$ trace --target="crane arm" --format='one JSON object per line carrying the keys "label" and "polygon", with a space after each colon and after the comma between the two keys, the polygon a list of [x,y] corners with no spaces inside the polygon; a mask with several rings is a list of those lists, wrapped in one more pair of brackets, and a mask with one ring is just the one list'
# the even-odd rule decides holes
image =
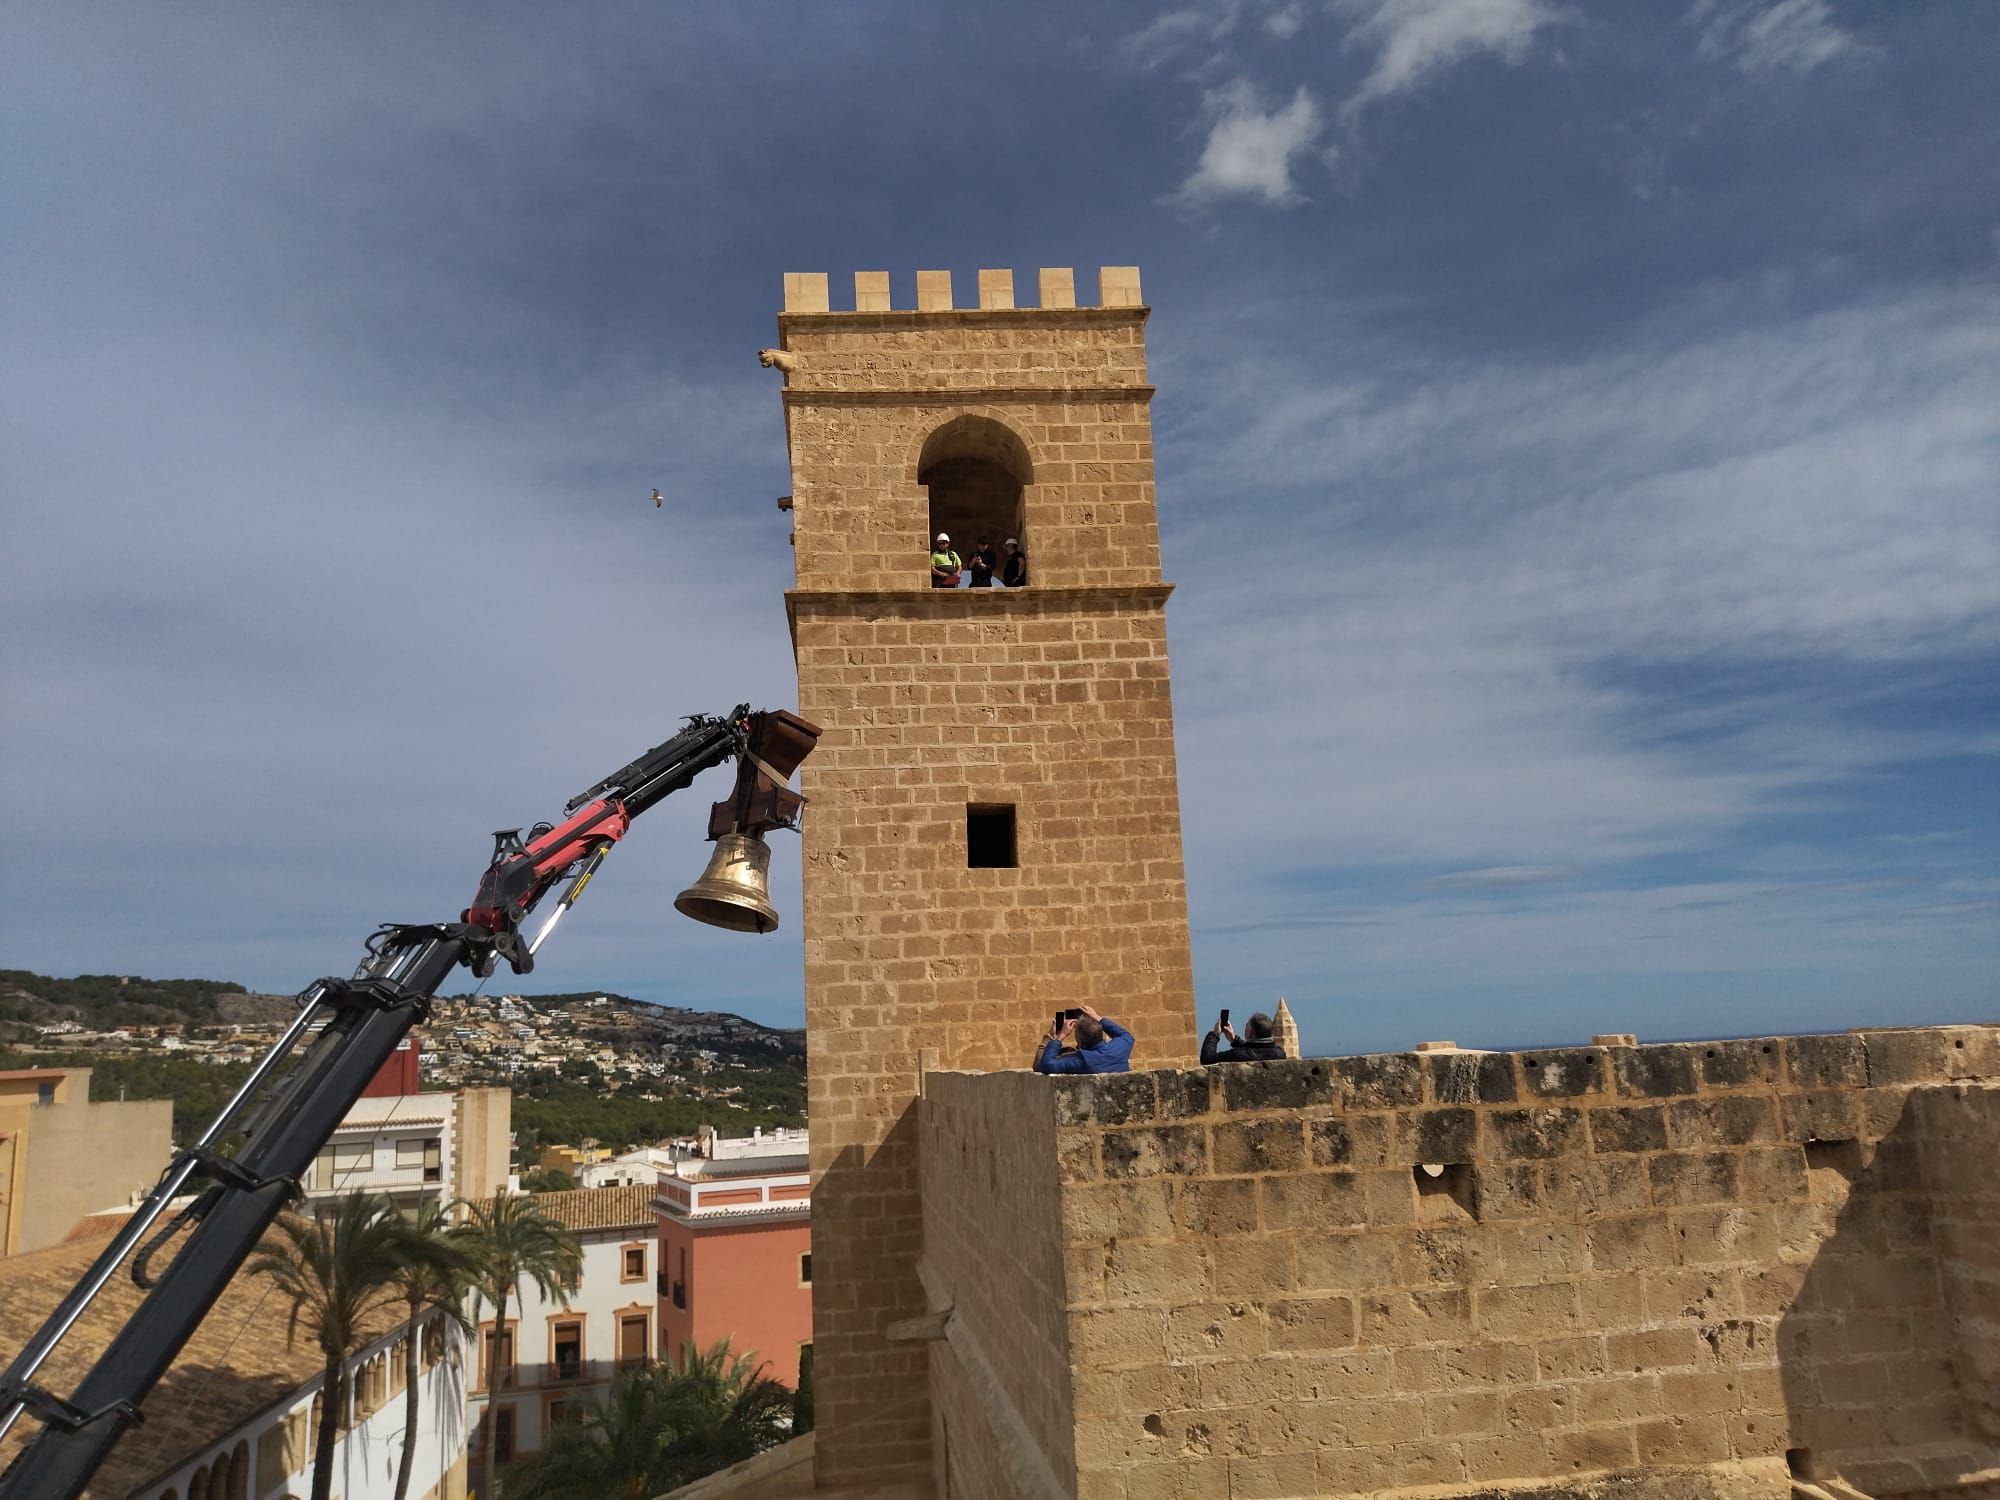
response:
{"label": "crane arm", "polygon": [[[455,923],[388,925],[377,932],[352,980],[322,979],[305,991],[293,1021],[193,1147],[178,1153],[145,1201],[0,1377],[0,1439],[26,1414],[44,1425],[0,1477],[0,1500],[73,1500],[124,1434],[143,1420],[139,1408],[281,1211],[301,1195],[301,1178],[368,1082],[427,1011],[437,988],[461,962],[484,976],[503,958],[524,973],[554,920],[529,944],[518,926],[556,884],[569,877],[559,916],[636,817],[713,765],[740,758],[736,789],[711,815],[711,829],[727,815],[746,833],[794,824],[802,801],[787,782],[818,736],[817,728],[783,711],[752,714],[745,704],[723,718],[696,716],[683,730],[570,800],[562,822],[500,832],[472,903]],[[128,1258],[145,1298],[68,1398],[35,1382],[42,1365]],[[169,1238],[190,1231],[178,1254],[154,1277],[149,1263]],[[198,1195],[155,1234],[172,1201],[199,1186]]]}

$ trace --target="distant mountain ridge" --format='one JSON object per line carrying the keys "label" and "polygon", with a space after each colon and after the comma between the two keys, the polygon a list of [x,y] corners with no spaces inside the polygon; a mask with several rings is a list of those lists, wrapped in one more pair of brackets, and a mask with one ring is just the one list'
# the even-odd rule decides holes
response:
{"label": "distant mountain ridge", "polygon": [[0,1021],[42,1025],[71,1020],[86,1029],[99,1030],[120,1026],[176,1024],[206,1025],[223,1024],[223,1001],[249,996],[242,984],[204,979],[153,980],[135,976],[85,974],[65,979],[20,970],[0,969]]}
{"label": "distant mountain ridge", "polygon": [[538,994],[515,993],[504,996],[467,993],[440,995],[439,999],[466,1005],[494,1005],[501,997],[517,1000],[540,1010],[591,1008],[592,1002],[603,1000],[616,1007],[633,1012],[654,1023],[674,1024],[678,1018],[686,1018],[682,1025],[707,1021],[732,1028],[803,1040],[804,1028],[771,1027],[732,1012],[672,1005],[638,999],[607,990]]}
{"label": "distant mountain ridge", "polygon": [[[87,1032],[127,1027],[174,1026],[280,1026],[296,1009],[296,996],[257,993],[236,982],[196,978],[156,980],[140,976],[85,974],[66,979],[24,970],[0,969],[0,1040],[30,1041],[38,1028],[69,1021]],[[727,1011],[663,1005],[602,990],[510,996],[540,1013],[566,1011],[585,1021],[593,1010],[615,1009],[652,1030],[696,1036],[712,1033],[723,1040],[770,1038],[780,1052],[803,1051],[803,1029],[768,1026]],[[499,995],[462,993],[437,998],[471,1008],[494,1008]]]}

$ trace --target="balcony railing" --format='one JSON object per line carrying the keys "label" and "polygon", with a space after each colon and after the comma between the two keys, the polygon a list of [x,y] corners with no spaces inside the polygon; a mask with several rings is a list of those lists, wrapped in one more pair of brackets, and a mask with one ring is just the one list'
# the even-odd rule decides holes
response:
{"label": "balcony railing", "polygon": [[534,1367],[536,1381],[543,1387],[607,1382],[614,1376],[615,1368],[611,1361],[596,1359],[578,1359],[574,1360],[559,1360],[552,1364],[542,1364]]}

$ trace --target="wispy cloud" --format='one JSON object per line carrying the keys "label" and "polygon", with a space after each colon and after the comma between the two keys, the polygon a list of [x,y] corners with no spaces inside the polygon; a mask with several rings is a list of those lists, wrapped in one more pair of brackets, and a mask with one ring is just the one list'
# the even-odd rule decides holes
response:
{"label": "wispy cloud", "polygon": [[1574,871],[1566,866],[1507,865],[1450,872],[1433,878],[1427,883],[1442,887],[1505,888],[1556,884],[1572,878]]}
{"label": "wispy cloud", "polygon": [[1298,34],[1304,25],[1304,9],[1303,4],[1295,2],[1283,5],[1266,16],[1263,21],[1264,29],[1272,36],[1281,40],[1287,40]]}
{"label": "wispy cloud", "polygon": [[1205,207],[1229,198],[1246,198],[1281,208],[1302,201],[1294,176],[1295,162],[1310,156],[1323,128],[1319,106],[1310,91],[1301,86],[1285,106],[1269,108],[1254,84],[1240,78],[1206,96],[1205,108],[1211,122],[1204,150],[1192,172],[1171,199],[1186,207]]}
{"label": "wispy cloud", "polygon": [[1563,10],[1545,0],[1335,0],[1336,9],[1353,19],[1344,47],[1374,53],[1374,65],[1344,107],[1351,114],[1376,101],[1417,88],[1432,76],[1471,57],[1491,54],[1513,65],[1523,61],[1536,34],[1563,19]]}
{"label": "wispy cloud", "polygon": [[1700,28],[1700,54],[1713,60],[1727,60],[1746,73],[1782,71],[1808,72],[1861,50],[1850,33],[1837,22],[1829,0],[1696,0],[1688,19]]}
{"label": "wispy cloud", "polygon": [[[1573,361],[1405,365],[1334,325],[1287,331],[1291,348],[1319,342],[1350,350],[1345,377],[1255,355],[1233,366],[1205,348],[1213,407],[1183,418],[1169,458],[1192,457],[1167,533],[1174,572],[1199,559],[1174,607],[1183,799],[1207,972],[1265,973],[1254,935],[1278,900],[1309,969],[1320,915],[1366,910],[1384,924],[1325,939],[1344,978],[1409,984],[1409,964],[1488,985],[1561,954],[1581,973],[1826,963],[1805,936],[1837,918],[1883,942],[1892,909],[1938,907],[1976,943],[1979,902],[1926,896],[1966,851],[1912,847],[1888,877],[1866,860],[1804,861],[1782,880],[1749,870],[1744,839],[1755,824],[1851,808],[1857,783],[1931,760],[2000,758],[2000,732],[1916,705],[1965,694],[2000,647],[2000,528],[1991,411],[2000,407],[2000,341],[1983,294],[1951,292],[1672,343],[1655,336]],[[1277,825],[1242,822],[1243,780],[1298,789]],[[1288,503],[1263,506],[1258,527],[1232,501],[1248,474]],[[1302,872],[1336,857],[1344,874],[1319,901],[1301,899]],[[1661,859],[1726,871],[1724,879],[1633,876]],[[1239,726],[1254,719],[1274,728],[1247,760]],[[1505,921],[1463,896],[1476,890],[1507,896]],[[1853,973],[1875,973],[1883,960],[1855,947]]]}
{"label": "wispy cloud", "polygon": [[1123,38],[1118,44],[1119,56],[1128,64],[1149,71],[1191,51],[1208,51],[1235,31],[1242,7],[1236,0],[1224,0],[1220,3],[1180,8],[1162,13],[1141,29]]}

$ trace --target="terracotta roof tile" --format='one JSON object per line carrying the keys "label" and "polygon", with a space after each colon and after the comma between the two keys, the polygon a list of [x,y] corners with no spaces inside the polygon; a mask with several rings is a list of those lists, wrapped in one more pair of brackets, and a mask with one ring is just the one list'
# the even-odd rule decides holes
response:
{"label": "terracotta roof tile", "polygon": [[[238,1273],[160,1382],[142,1404],[145,1424],[124,1436],[83,1494],[93,1497],[120,1497],[171,1470],[319,1374],[322,1361],[303,1326],[296,1344],[287,1347],[284,1303],[266,1280]],[[0,1259],[0,1365],[8,1363],[82,1277],[108,1241],[101,1237]],[[65,1397],[136,1310],[143,1296],[122,1267],[39,1372],[38,1383]],[[42,1428],[32,1418],[23,1418],[0,1444],[0,1469]],[[364,1326],[365,1339],[372,1340],[401,1323],[400,1313],[387,1308]]]}
{"label": "terracotta roof tile", "polygon": [[653,1206],[655,1187],[649,1184],[541,1193],[532,1195],[536,1205],[557,1222],[574,1231],[652,1227],[655,1222]]}

